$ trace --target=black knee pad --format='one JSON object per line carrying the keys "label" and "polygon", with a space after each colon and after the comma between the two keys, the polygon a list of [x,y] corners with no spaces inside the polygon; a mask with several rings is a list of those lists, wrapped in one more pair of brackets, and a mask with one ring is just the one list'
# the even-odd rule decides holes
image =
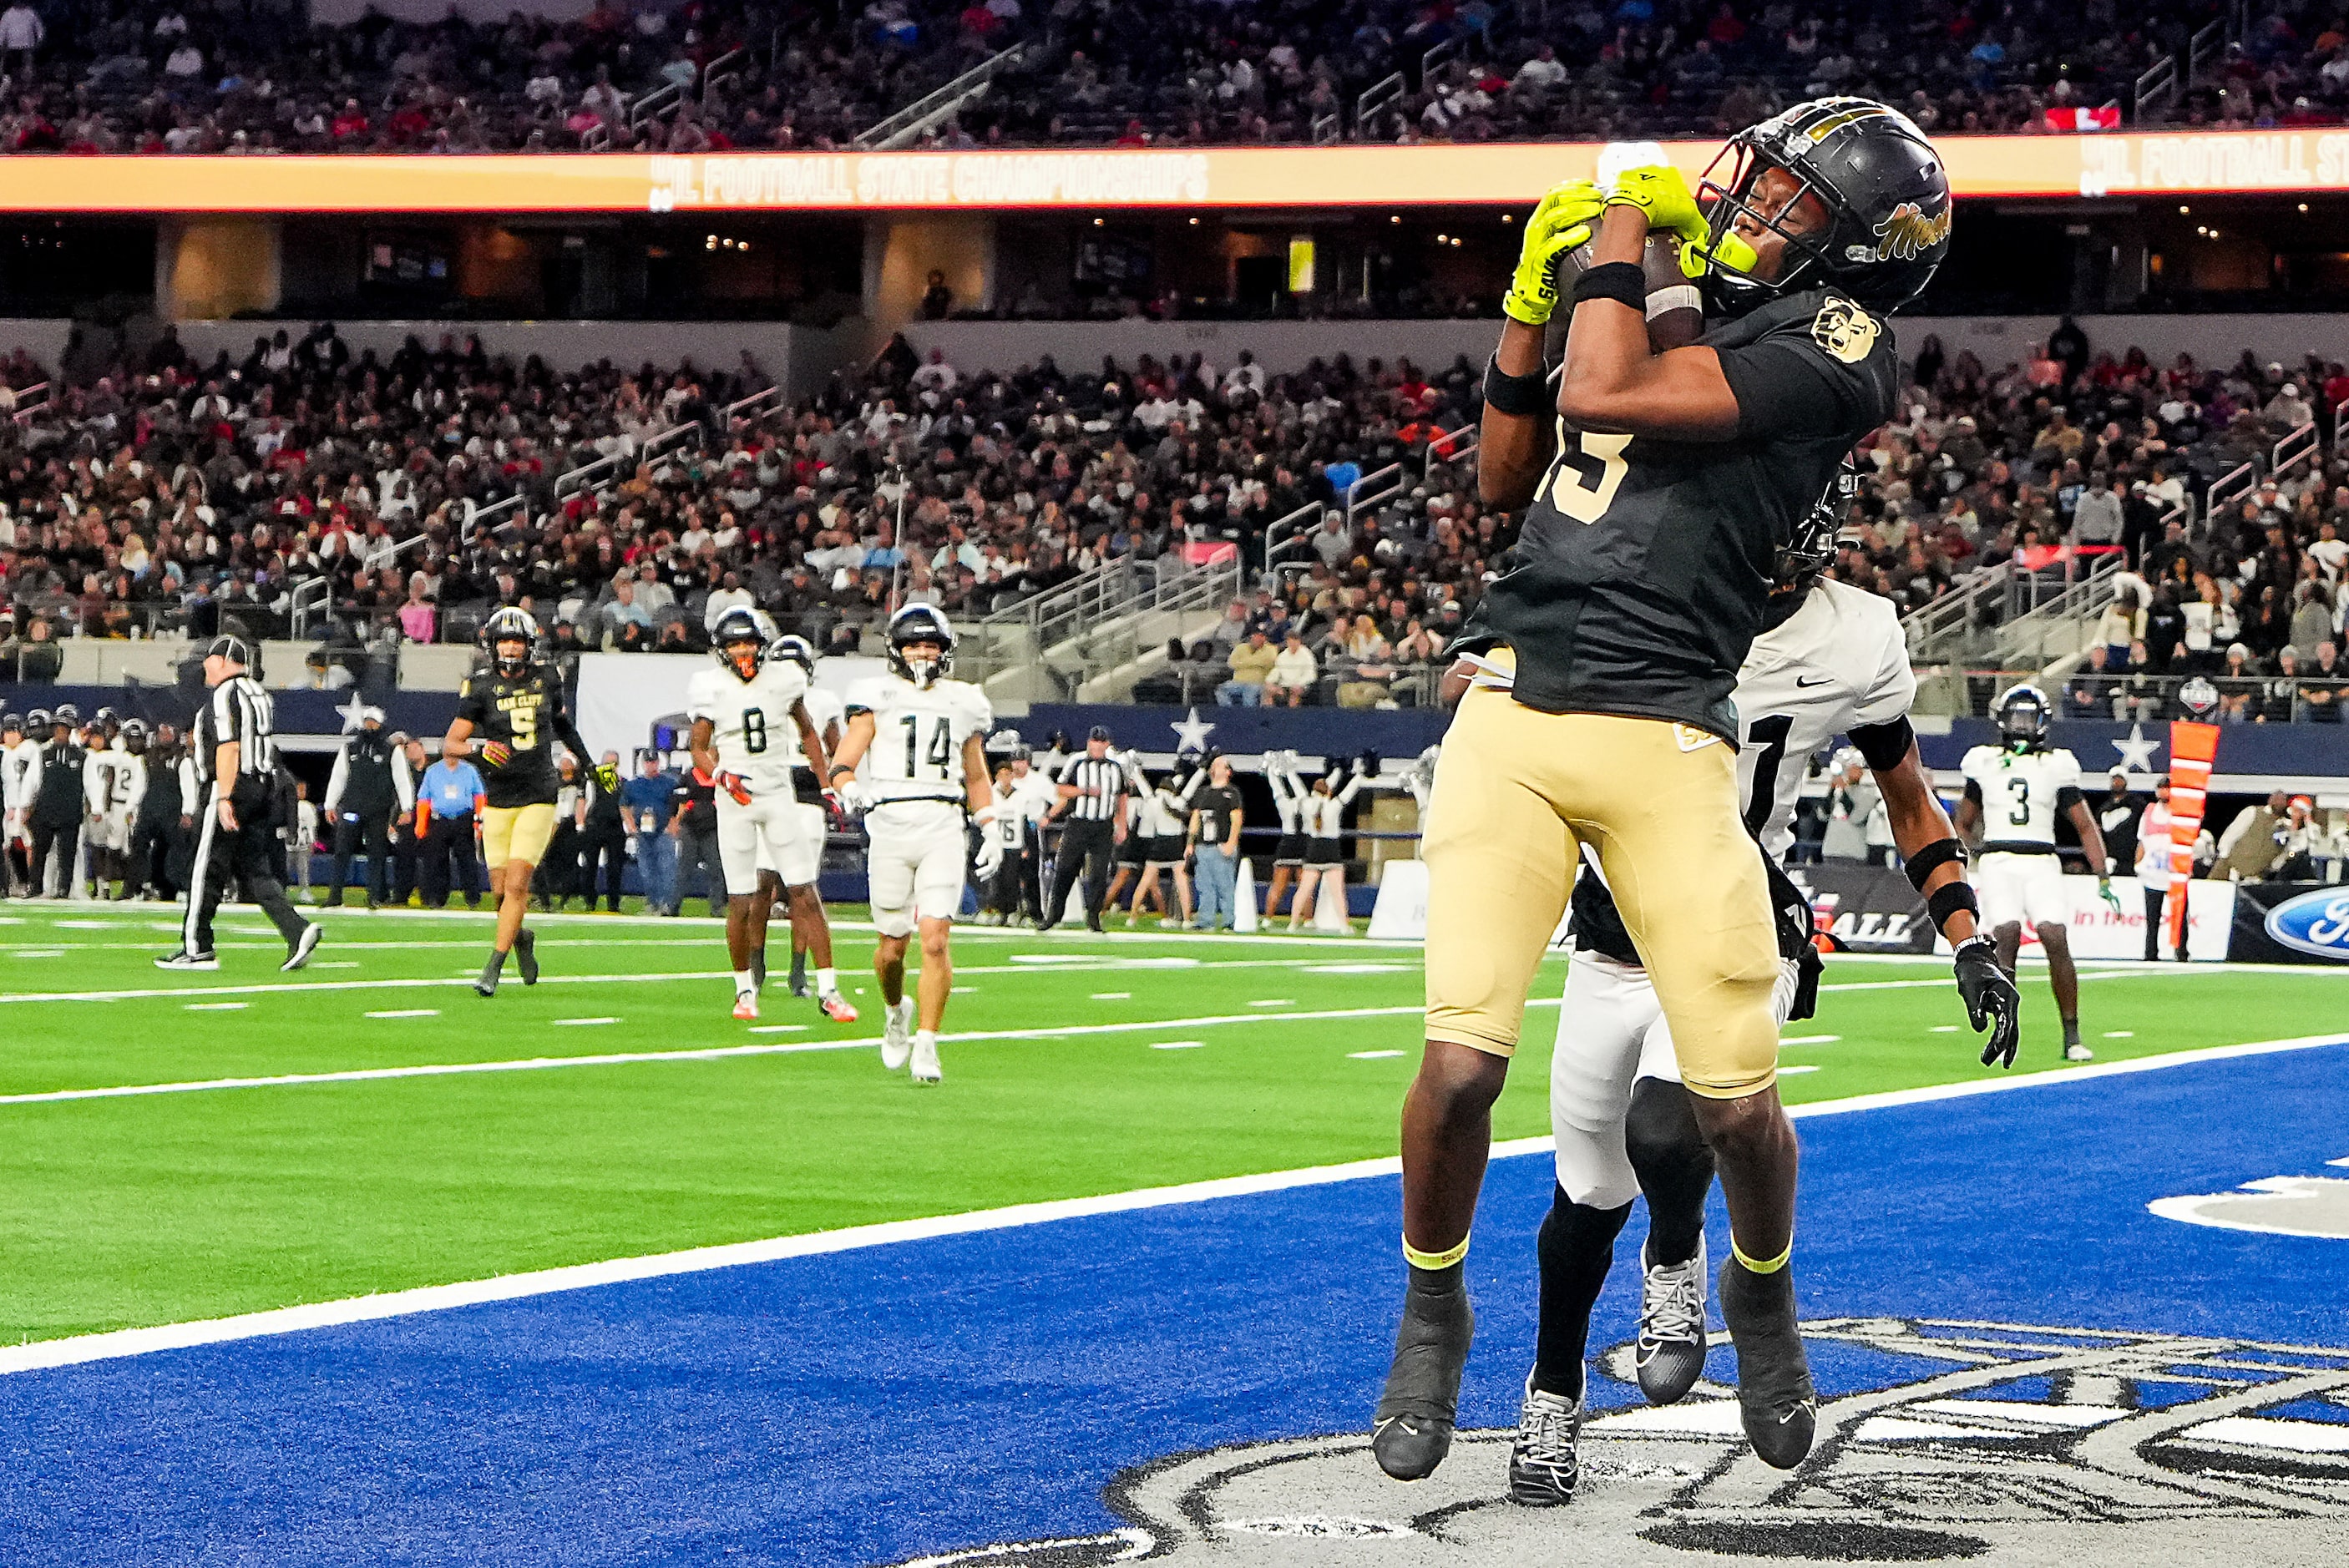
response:
{"label": "black knee pad", "polygon": [[1626,1153],[1646,1188],[1655,1175],[1701,1176],[1709,1180],[1714,1170],[1713,1156],[1702,1138],[1687,1090],[1680,1084],[1654,1078],[1640,1078],[1635,1085],[1625,1120]]}

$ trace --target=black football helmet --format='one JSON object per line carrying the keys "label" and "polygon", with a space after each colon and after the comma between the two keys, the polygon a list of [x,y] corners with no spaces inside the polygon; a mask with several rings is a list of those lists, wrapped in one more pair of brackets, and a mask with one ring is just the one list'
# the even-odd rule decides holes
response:
{"label": "black football helmet", "polygon": [[[1785,294],[1819,287],[1834,288],[1871,311],[1889,313],[1910,302],[1926,285],[1949,252],[1953,201],[1940,157],[1912,120],[1884,104],[1857,97],[1831,97],[1799,104],[1733,137],[1701,182],[1697,197],[1713,227],[1700,282],[1712,309],[1735,316]],[[1733,232],[1741,221],[1780,235],[1786,246],[1777,277],[1764,279],[1753,274],[1753,248]],[[1793,197],[1766,212],[1752,202],[1757,181],[1770,168],[1784,170],[1799,181]],[[1780,222],[1804,194],[1816,198],[1828,211],[1827,226],[1815,233],[1796,234]]]}
{"label": "black football helmet", "polygon": [[1858,472],[1855,461],[1847,454],[1831,484],[1776,551],[1773,582],[1765,612],[1765,626],[1775,628],[1795,614],[1831,558],[1858,490]]}
{"label": "black football helmet", "polygon": [[28,712],[24,722],[26,732],[36,738],[46,739],[49,732],[54,727],[52,716],[48,710],[36,707]]}
{"label": "black football helmet", "polygon": [[745,682],[753,680],[762,669],[768,655],[769,635],[752,609],[739,605],[723,612],[712,631],[711,651],[714,660]]}
{"label": "black football helmet", "polygon": [[[949,675],[955,635],[945,614],[936,607],[923,603],[905,605],[892,615],[888,626],[887,663],[894,671],[918,686],[926,687]],[[926,643],[936,645],[940,652],[936,658],[911,662],[905,652],[908,647]]]}
{"label": "black football helmet", "polygon": [[78,708],[73,703],[61,703],[51,712],[51,727],[59,726],[78,728],[82,720]]}
{"label": "black football helmet", "polygon": [[2052,710],[2047,697],[2036,686],[2023,682],[2009,688],[1998,698],[1992,712],[2003,744],[2013,750],[2024,752],[2041,749],[2047,739]]}
{"label": "black football helmet", "polygon": [[133,754],[142,754],[147,750],[150,738],[148,727],[141,719],[134,717],[123,720],[119,733],[126,750]]}
{"label": "black football helmet", "polygon": [[[539,629],[533,616],[517,606],[506,606],[494,613],[483,625],[480,640],[490,652],[492,665],[499,676],[510,679],[520,677],[527,668],[539,642]],[[510,657],[504,651],[506,646],[519,643],[523,651]]]}
{"label": "black football helmet", "polygon": [[771,661],[789,662],[798,665],[810,681],[813,681],[816,655],[813,646],[805,637],[796,634],[784,634],[774,638],[767,646],[766,656]]}
{"label": "black football helmet", "polygon": [[25,730],[26,723],[25,717],[13,712],[0,714],[0,733],[21,733]]}

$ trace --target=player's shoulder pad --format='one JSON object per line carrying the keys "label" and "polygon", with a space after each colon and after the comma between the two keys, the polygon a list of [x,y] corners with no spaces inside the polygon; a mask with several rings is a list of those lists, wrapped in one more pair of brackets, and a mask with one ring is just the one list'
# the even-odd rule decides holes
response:
{"label": "player's shoulder pad", "polygon": [[1970,772],[1985,766],[1996,757],[1997,749],[1990,746],[1977,745],[1967,751],[1961,760],[1961,767],[1962,771]]}
{"label": "player's shoulder pad", "polygon": [[849,687],[843,700],[844,712],[851,714],[861,712],[877,712],[885,703],[889,683],[886,677],[870,676],[858,681]]}

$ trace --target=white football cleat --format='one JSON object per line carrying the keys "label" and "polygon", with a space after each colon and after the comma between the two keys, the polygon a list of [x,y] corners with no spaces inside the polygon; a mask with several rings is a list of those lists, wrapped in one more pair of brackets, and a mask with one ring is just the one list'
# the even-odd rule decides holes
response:
{"label": "white football cleat", "polygon": [[756,993],[747,992],[738,992],[732,1010],[732,1016],[739,1021],[755,1021],[759,1016]]}
{"label": "white football cleat", "polygon": [[931,1031],[922,1030],[915,1035],[912,1047],[911,1077],[916,1083],[937,1083],[942,1081],[942,1070],[939,1062],[936,1035]]}
{"label": "white football cleat", "polygon": [[885,1032],[880,1049],[882,1064],[885,1070],[894,1072],[906,1068],[912,1050],[912,1034],[913,1001],[908,998],[897,1005],[885,1005]]}

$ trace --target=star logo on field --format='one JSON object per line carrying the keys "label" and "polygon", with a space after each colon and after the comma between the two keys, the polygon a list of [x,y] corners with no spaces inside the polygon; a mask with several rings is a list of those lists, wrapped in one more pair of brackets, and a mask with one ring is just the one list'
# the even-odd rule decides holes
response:
{"label": "star logo on field", "polygon": [[1208,738],[1216,727],[1214,723],[1201,720],[1196,706],[1190,707],[1185,720],[1170,722],[1169,727],[1176,734],[1178,753],[1188,751],[1204,752],[1208,748]]}
{"label": "star logo on field", "polygon": [[2161,742],[2144,734],[2141,723],[2133,721],[2129,737],[2126,739],[2116,739],[2110,742],[2121,755],[2121,769],[2123,773],[2151,773],[2154,755],[2159,749]]}
{"label": "star logo on field", "polygon": [[354,686],[347,704],[335,710],[343,717],[343,730],[346,734],[357,732],[363,726],[366,706],[357,688]]}

